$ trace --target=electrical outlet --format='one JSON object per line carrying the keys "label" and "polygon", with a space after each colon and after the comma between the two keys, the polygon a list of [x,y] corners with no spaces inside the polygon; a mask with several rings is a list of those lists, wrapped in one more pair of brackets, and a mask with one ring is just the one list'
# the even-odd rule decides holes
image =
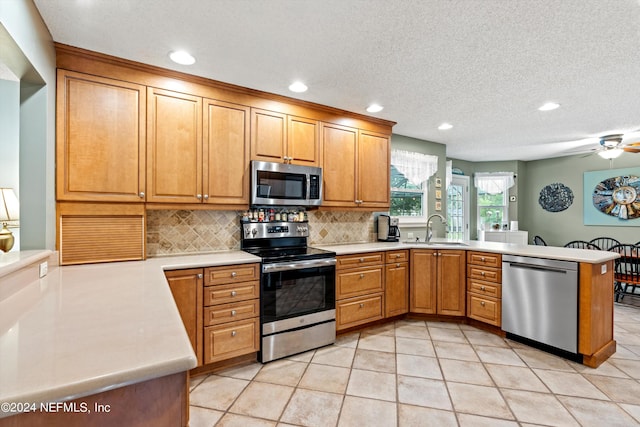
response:
{"label": "electrical outlet", "polygon": [[41,278],[47,275],[48,271],[48,262],[46,261],[39,264],[39,277]]}
{"label": "electrical outlet", "polygon": [[602,264],[601,267],[601,273],[602,275],[606,274],[607,270],[607,266],[606,264]]}
{"label": "electrical outlet", "polygon": [[413,232],[409,232],[407,237],[408,239],[412,239],[414,238],[414,234]]}

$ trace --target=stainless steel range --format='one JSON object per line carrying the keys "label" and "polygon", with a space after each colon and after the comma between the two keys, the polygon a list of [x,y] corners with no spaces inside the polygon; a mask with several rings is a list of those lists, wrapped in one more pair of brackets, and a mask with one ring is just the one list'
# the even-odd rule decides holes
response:
{"label": "stainless steel range", "polygon": [[242,222],[241,249],[258,256],[262,258],[260,303],[261,333],[261,349],[259,358],[263,363],[330,344],[335,343],[335,275],[336,253],[306,246],[309,233],[308,222]]}

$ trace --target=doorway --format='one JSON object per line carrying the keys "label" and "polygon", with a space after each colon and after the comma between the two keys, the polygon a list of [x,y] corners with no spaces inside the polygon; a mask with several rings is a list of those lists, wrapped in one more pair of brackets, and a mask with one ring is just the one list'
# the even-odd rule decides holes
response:
{"label": "doorway", "polygon": [[453,175],[451,183],[447,188],[447,214],[448,238],[459,240],[469,240],[469,176]]}

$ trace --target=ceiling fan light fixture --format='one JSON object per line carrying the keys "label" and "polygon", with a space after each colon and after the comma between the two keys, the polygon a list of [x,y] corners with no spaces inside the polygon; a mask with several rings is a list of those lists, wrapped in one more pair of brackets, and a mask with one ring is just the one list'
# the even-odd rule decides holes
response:
{"label": "ceiling fan light fixture", "polygon": [[548,102],[537,109],[540,111],[549,111],[554,110],[560,107],[560,104],[552,102]]}
{"label": "ceiling fan light fixture", "polygon": [[613,159],[618,157],[625,151],[619,148],[612,148],[610,149],[606,149],[602,151],[599,151],[598,154],[599,156],[605,159]]}

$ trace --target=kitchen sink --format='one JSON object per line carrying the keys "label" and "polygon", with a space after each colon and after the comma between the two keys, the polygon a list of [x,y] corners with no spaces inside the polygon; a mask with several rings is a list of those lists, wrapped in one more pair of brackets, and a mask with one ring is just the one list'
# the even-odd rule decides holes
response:
{"label": "kitchen sink", "polygon": [[432,241],[428,242],[424,241],[407,241],[404,243],[411,244],[416,244],[421,245],[438,247],[447,246],[469,246],[468,244],[463,242],[457,241],[443,242],[445,241]]}

